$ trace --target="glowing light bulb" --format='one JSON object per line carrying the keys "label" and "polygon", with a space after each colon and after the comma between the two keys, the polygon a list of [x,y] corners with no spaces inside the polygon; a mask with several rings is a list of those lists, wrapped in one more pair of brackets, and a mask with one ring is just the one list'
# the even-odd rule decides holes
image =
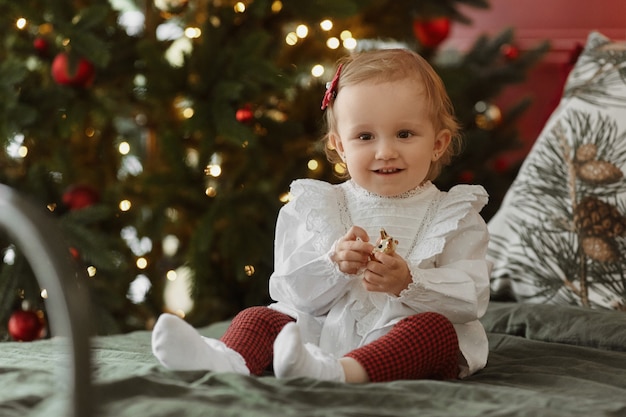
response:
{"label": "glowing light bulb", "polygon": [[20,30],[24,29],[27,25],[27,20],[24,18],[18,18],[16,22],[16,27]]}
{"label": "glowing light bulb", "polygon": [[346,170],[345,166],[341,163],[338,163],[334,165],[334,171],[338,174],[340,175],[345,174]]}
{"label": "glowing light bulb", "polygon": [[122,200],[121,202],[120,200],[119,206],[118,206],[120,210],[125,212],[130,210],[132,203],[128,200]]}
{"label": "glowing light bulb", "polygon": [[291,46],[295,45],[298,41],[298,37],[296,33],[295,32],[291,32],[287,34],[285,40],[286,44]]}
{"label": "glowing light bulb", "polygon": [[326,44],[329,49],[338,49],[341,44],[340,40],[339,39],[335,37],[332,37],[327,40]]}
{"label": "glowing light bulb", "polygon": [[298,25],[295,32],[296,34],[299,38],[304,38],[308,36],[308,32],[309,30],[307,26],[303,24],[299,25]]}
{"label": "glowing light bulb", "polygon": [[309,160],[309,161],[307,165],[308,169],[312,171],[316,171],[319,167],[319,163],[317,160],[313,159]]}
{"label": "glowing light bulb", "polygon": [[87,269],[88,276],[90,277],[94,277],[96,275],[97,271],[98,270],[94,267],[96,266],[89,266]]}
{"label": "glowing light bulb", "polygon": [[146,258],[142,257],[139,257],[136,261],[136,265],[138,269],[143,269],[147,268],[148,263]]}
{"label": "glowing light bulb", "polygon": [[311,74],[315,77],[319,77],[323,75],[325,71],[323,66],[319,64],[317,64],[313,66],[311,70]]}
{"label": "glowing light bulb", "polygon": [[205,175],[208,175],[214,177],[218,177],[221,175],[222,171],[221,165],[222,161],[222,157],[219,153],[215,153],[211,155],[209,164],[206,167],[204,171]]}
{"label": "glowing light bulb", "polygon": [[195,39],[200,37],[202,33],[201,29],[196,27],[187,27],[184,32],[185,36],[191,39]]}
{"label": "glowing light bulb", "polygon": [[234,11],[237,13],[244,13],[246,9],[246,5],[242,2],[237,2],[234,6]]}
{"label": "glowing light bulb", "polygon": [[345,49],[351,50],[355,49],[357,45],[357,40],[353,38],[348,38],[343,41],[343,45]]}
{"label": "glowing light bulb", "polygon": [[186,119],[190,119],[194,114],[195,113],[193,108],[189,107],[182,110],[182,116]]}
{"label": "glowing light bulb", "polygon": [[175,281],[177,278],[177,272],[174,270],[169,270],[166,274],[167,279],[170,281]]}
{"label": "glowing light bulb", "polygon": [[205,171],[207,174],[208,175],[215,177],[219,177],[221,175],[222,171],[222,170],[221,166],[217,165],[208,165]]}
{"label": "glowing light bulb", "polygon": [[130,147],[129,143],[124,141],[125,142],[121,142],[118,146],[118,152],[122,155],[127,155],[130,151]]}
{"label": "glowing light bulb", "polygon": [[327,19],[324,20],[320,22],[320,26],[322,30],[327,31],[331,30],[333,27],[333,23],[331,20]]}

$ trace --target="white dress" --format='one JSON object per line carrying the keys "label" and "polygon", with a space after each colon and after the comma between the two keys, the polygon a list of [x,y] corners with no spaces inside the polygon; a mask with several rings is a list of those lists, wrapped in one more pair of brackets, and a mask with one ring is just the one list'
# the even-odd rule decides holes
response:
{"label": "white dress", "polygon": [[[489,237],[486,225],[478,212],[487,203],[487,194],[481,186],[459,185],[444,193],[429,181],[417,189],[396,197],[386,197],[373,194],[358,186],[351,180],[335,185],[316,180],[295,180],[291,186],[292,200],[282,208],[277,219],[275,247],[275,270],[270,279],[270,295],[275,302],[270,307],[297,319],[306,342],[314,343],[327,352],[339,357],[386,334],[400,319],[429,310],[443,314],[454,324],[460,344],[460,377],[464,377],[484,367],[487,361],[488,343],[484,329],[478,320],[485,312],[489,299],[489,268],[485,256]],[[362,286],[360,276],[344,274],[330,258],[336,241],[354,224],[366,230],[373,244],[379,236],[381,228],[398,241],[396,252],[407,261],[413,281],[399,296],[367,291]]]}

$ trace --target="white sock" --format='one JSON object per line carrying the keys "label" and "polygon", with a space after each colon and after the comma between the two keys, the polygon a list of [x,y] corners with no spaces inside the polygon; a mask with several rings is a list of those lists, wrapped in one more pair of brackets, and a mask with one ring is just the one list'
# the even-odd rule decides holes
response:
{"label": "white sock", "polygon": [[170,314],[162,314],[157,320],[152,333],[152,352],[162,365],[169,369],[178,371],[205,370],[217,372],[233,372],[248,375],[249,371],[242,356],[237,352],[229,348],[221,341],[201,336],[192,326],[177,316]]}
{"label": "white sock", "polygon": [[273,366],[275,374],[277,378],[301,377],[309,377],[324,380],[341,382],[345,382],[345,377],[343,368],[338,359],[331,355],[324,352],[317,346],[309,343],[303,344],[299,328],[296,323],[289,323],[281,330],[274,343],[274,359]]}

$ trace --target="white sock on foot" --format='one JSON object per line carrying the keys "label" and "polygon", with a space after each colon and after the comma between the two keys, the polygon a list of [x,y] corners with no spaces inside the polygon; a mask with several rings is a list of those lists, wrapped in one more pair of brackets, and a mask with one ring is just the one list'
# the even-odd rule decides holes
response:
{"label": "white sock on foot", "polygon": [[248,375],[249,371],[242,356],[237,352],[229,348],[221,341],[201,336],[192,326],[177,316],[170,314],[162,314],[157,320],[152,333],[152,352],[162,365],[172,370],[182,371],[197,370],[207,370],[217,372],[233,372]]}
{"label": "white sock on foot", "polygon": [[281,330],[274,343],[274,360],[273,365],[275,374],[277,378],[301,377],[310,377],[322,380],[345,382],[345,377],[343,368],[338,359],[331,355],[324,352],[317,346],[309,343],[303,344],[299,328],[296,323],[289,323]]}

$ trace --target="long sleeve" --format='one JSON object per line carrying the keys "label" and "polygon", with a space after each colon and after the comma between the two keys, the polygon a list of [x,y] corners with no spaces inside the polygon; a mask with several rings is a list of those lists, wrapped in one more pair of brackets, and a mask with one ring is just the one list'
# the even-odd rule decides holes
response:
{"label": "long sleeve", "polygon": [[459,221],[458,227],[447,236],[443,251],[430,261],[422,262],[417,265],[413,264],[410,269],[413,277],[413,282],[396,300],[417,311],[435,311],[445,315],[454,323],[464,323],[476,320],[484,314],[489,300],[489,271],[488,264],[484,257],[489,237],[484,221],[476,211],[472,211]]}
{"label": "long sleeve", "polygon": [[325,315],[337,299],[344,295],[350,281],[350,277],[341,272],[330,259],[334,241],[340,237],[344,228],[337,215],[337,202],[332,185],[311,180],[300,180],[292,184],[293,200],[281,209],[277,220],[275,246],[275,269],[270,279],[269,288],[271,298],[279,303],[282,308],[315,316]]}

